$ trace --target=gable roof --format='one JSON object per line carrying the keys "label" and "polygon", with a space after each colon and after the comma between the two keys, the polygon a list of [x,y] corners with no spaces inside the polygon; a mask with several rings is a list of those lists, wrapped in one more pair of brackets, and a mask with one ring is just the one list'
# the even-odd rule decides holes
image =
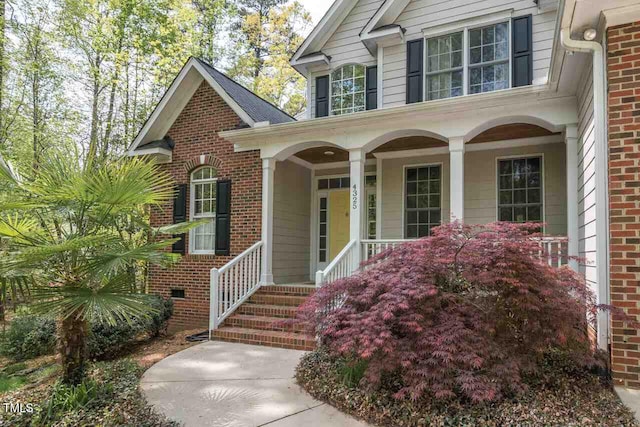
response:
{"label": "gable roof", "polygon": [[410,2],[410,0],[385,0],[385,1],[376,12],[365,26],[360,36],[364,36],[384,27],[392,25],[398,18]]}
{"label": "gable roof", "polygon": [[[195,58],[190,58],[174,80],[129,148],[129,155],[136,155],[136,149],[148,149],[150,144],[164,140],[169,130],[202,82],[206,81],[223,99],[248,127],[254,127],[257,123],[266,122],[276,124],[293,122],[297,120],[244,87],[202,60]],[[174,147],[167,147],[161,149],[170,149]]]}
{"label": "gable roof", "polygon": [[333,34],[348,14],[357,4],[358,0],[335,0],[318,24],[314,28],[310,34],[301,45],[290,60],[291,65],[299,71],[304,70],[304,65],[299,63],[300,59],[314,53],[321,54],[320,50]]}
{"label": "gable roof", "polygon": [[256,123],[261,122],[268,122],[275,124],[290,122],[295,120],[293,117],[233,80],[224,74],[197,57],[196,60],[200,63],[216,82],[218,82],[225,92],[238,103],[238,104]]}

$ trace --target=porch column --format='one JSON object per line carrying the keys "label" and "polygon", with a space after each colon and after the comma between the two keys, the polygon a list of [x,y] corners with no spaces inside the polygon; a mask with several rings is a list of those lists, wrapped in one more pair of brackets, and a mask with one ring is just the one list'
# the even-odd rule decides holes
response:
{"label": "porch column", "polygon": [[450,218],[452,222],[456,220],[464,223],[464,165],[465,145],[463,137],[450,138],[449,144],[450,156]]}
{"label": "porch column", "polygon": [[263,158],[262,203],[262,239],[263,243],[262,264],[262,270],[261,285],[274,285],[272,268],[273,262],[273,225],[274,181],[276,162],[275,158]]}
{"label": "porch column", "polygon": [[361,260],[361,242],[363,234],[364,224],[363,218],[364,214],[363,203],[364,205],[365,177],[365,167],[366,155],[362,150],[358,149],[349,151],[350,165],[350,241],[357,241],[354,254],[354,270],[358,268]]}
{"label": "porch column", "polygon": [[[578,130],[577,125],[568,125],[565,132],[566,152],[567,206],[567,224],[568,246],[568,255],[574,257],[579,257],[579,217],[578,208],[579,204],[578,185]],[[568,265],[575,271],[579,272],[579,263],[575,260],[571,260]]]}

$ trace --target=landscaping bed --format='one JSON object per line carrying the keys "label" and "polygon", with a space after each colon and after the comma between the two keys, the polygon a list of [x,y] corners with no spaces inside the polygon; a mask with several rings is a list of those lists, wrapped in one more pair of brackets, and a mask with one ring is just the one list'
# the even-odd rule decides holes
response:
{"label": "landscaping bed", "polygon": [[358,418],[378,426],[456,426],[460,425],[487,426],[522,426],[545,425],[580,426],[638,426],[632,414],[621,402],[610,387],[597,376],[586,373],[582,375],[563,375],[548,378],[545,384],[539,384],[517,398],[513,397],[494,404],[464,404],[457,400],[437,401],[424,398],[412,403],[409,399],[398,400],[392,396],[394,385],[387,383],[376,391],[366,390],[358,385],[350,385],[345,378],[343,362],[331,357],[325,350],[321,349],[305,355],[297,369],[296,377],[298,384],[314,397]]}
{"label": "landscaping bed", "polygon": [[[88,425],[113,426],[172,426],[177,425],[153,410],[139,390],[139,381],[144,371],[162,359],[196,344],[186,341],[186,337],[201,331],[191,330],[151,339],[141,336],[134,342],[129,343],[128,348],[119,354],[116,359],[102,362],[92,361],[88,369],[89,375],[82,385],[72,390],[59,384],[61,369],[56,356],[48,355],[16,363],[6,358],[0,358],[0,419],[0,426],[65,426]],[[26,404],[33,403],[33,411],[20,414],[6,413],[4,406],[5,402]]]}

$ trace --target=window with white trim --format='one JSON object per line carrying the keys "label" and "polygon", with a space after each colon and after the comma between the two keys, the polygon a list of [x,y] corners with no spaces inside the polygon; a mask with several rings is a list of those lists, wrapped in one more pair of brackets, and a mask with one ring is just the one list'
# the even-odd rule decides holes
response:
{"label": "window with white trim", "polygon": [[498,160],[498,220],[505,222],[514,222],[518,223],[543,221],[543,181],[542,160],[541,156],[525,158],[503,159]]}
{"label": "window with white trim", "polygon": [[440,165],[429,165],[425,166],[405,168],[405,227],[404,234],[405,238],[410,239],[420,238],[430,236],[432,228],[441,225],[442,188],[441,184],[442,174]]}
{"label": "window with white trim", "polygon": [[510,88],[511,83],[510,74],[510,22],[506,21],[477,28],[467,28],[457,32],[426,39],[426,79],[425,84],[426,100],[435,100]]}
{"label": "window with white trim", "polygon": [[366,67],[362,65],[346,65],[336,70],[331,73],[331,115],[341,115],[364,111],[366,110],[366,98],[365,94],[366,88]]}
{"label": "window with white trim", "polygon": [[215,168],[211,167],[203,167],[193,172],[191,176],[191,220],[197,221],[204,220],[209,220],[204,224],[190,231],[190,252],[196,254],[215,254],[215,235],[216,203],[217,181],[217,172]]}

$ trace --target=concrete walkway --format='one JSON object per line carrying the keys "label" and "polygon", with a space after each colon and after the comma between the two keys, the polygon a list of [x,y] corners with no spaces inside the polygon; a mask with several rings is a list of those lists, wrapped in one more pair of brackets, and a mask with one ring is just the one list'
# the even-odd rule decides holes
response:
{"label": "concrete walkway", "polygon": [[313,399],[297,386],[293,378],[295,367],[304,352],[291,350],[222,342],[207,342],[168,357],[152,367],[143,376],[141,386],[150,403],[169,418],[182,423],[186,426],[251,427],[265,426],[276,427],[322,426],[333,427],[366,427],[367,425],[352,418],[327,405]]}

